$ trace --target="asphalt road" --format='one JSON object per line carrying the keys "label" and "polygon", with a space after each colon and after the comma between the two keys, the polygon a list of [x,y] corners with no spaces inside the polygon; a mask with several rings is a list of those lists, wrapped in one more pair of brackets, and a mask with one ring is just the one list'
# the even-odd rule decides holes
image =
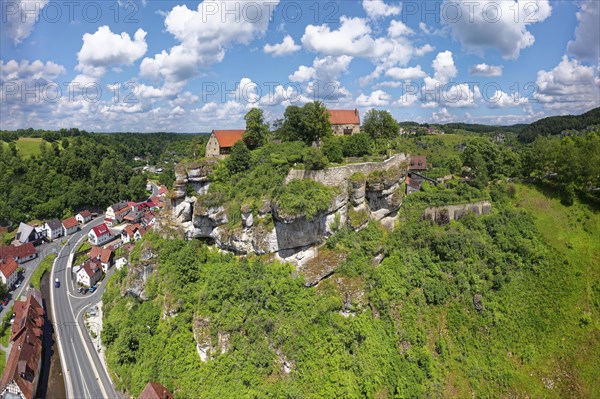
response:
{"label": "asphalt road", "polygon": [[[120,398],[116,391],[84,324],[84,315],[90,304],[95,303],[100,300],[109,276],[105,277],[93,294],[81,295],[75,292],[75,286],[71,278],[71,266],[72,256],[76,251],[80,241],[85,241],[88,232],[94,227],[103,222],[105,217],[101,216],[84,226],[82,230],[70,236],[68,241],[61,249],[54,263],[51,276],[52,280],[51,295],[53,318],[55,322],[56,340],[60,356],[67,395],[68,399],[105,399]],[[60,288],[54,288],[54,281],[57,277],[60,281]]]}

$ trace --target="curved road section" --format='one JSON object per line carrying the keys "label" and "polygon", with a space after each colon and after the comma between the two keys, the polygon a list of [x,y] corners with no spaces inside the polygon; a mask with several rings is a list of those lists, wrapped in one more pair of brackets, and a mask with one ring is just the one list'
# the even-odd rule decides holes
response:
{"label": "curved road section", "polygon": [[[73,256],[81,242],[85,240],[88,233],[91,229],[104,221],[105,217],[101,216],[85,225],[79,232],[72,235],[59,252],[54,262],[51,275],[52,283],[50,295],[56,340],[61,362],[67,395],[68,399],[116,399],[120,397],[117,393],[84,324],[84,318],[85,311],[89,305],[99,301],[107,281],[107,276],[99,286],[98,290],[92,294],[82,295],[75,294],[74,286],[71,276],[71,264]],[[54,282],[57,277],[60,281],[60,288],[54,287]]]}

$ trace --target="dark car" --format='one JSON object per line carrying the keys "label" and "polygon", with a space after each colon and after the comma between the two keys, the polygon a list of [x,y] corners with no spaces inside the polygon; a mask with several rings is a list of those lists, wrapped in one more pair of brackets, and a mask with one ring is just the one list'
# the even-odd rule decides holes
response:
{"label": "dark car", "polygon": [[59,288],[60,286],[60,281],[57,277],[54,282],[54,284],[55,288]]}

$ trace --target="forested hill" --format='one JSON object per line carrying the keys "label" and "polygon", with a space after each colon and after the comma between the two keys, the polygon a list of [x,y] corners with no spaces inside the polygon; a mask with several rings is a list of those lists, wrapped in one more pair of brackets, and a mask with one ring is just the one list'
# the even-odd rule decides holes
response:
{"label": "forested hill", "polygon": [[524,142],[533,142],[538,135],[547,136],[557,135],[566,130],[581,130],[585,129],[589,126],[596,125],[600,125],[600,107],[598,107],[580,115],[574,115],[556,116],[544,118],[524,127],[521,131],[519,135],[520,140]]}

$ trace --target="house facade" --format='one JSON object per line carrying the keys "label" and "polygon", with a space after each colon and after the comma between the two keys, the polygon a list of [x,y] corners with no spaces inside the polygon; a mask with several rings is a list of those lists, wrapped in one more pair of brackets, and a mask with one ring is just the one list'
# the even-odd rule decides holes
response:
{"label": "house facade", "polygon": [[79,266],[77,270],[73,270],[76,274],[76,279],[77,283],[89,288],[94,285],[99,281],[102,276],[102,267],[99,261],[94,259],[87,259],[83,265]]}
{"label": "house facade", "polygon": [[52,241],[64,235],[64,229],[62,223],[57,219],[53,219],[49,221],[48,221],[44,224],[44,228],[46,231],[46,236],[48,240]]}
{"label": "house facade", "polygon": [[17,281],[18,277],[18,273],[17,271],[18,267],[18,263],[14,258],[10,258],[5,262],[0,262],[0,278],[3,283],[8,287],[12,287]]}
{"label": "house facade", "polygon": [[94,227],[88,234],[88,239],[91,244],[98,246],[102,245],[107,242],[111,240],[112,236],[110,230],[107,225],[104,223],[98,226]]}
{"label": "house facade", "polygon": [[45,234],[45,230],[42,228],[38,228],[21,222],[18,229],[15,237],[17,241],[21,243],[21,244],[32,243],[35,245],[40,243]]}
{"label": "house facade", "polygon": [[242,140],[245,130],[213,130],[206,146],[205,157],[221,158],[225,157],[230,153],[231,149],[235,143]]}
{"label": "house facade", "polygon": [[87,223],[92,220],[92,215],[90,211],[88,210],[84,210],[80,212],[75,216],[75,217],[77,221],[81,224],[83,224]]}
{"label": "house facade", "polygon": [[66,236],[74,233],[78,231],[80,227],[79,223],[75,217],[71,217],[62,221],[62,225]]}
{"label": "house facade", "polygon": [[356,109],[352,110],[327,110],[334,135],[343,136],[349,136],[360,132],[360,120],[359,111]]}

